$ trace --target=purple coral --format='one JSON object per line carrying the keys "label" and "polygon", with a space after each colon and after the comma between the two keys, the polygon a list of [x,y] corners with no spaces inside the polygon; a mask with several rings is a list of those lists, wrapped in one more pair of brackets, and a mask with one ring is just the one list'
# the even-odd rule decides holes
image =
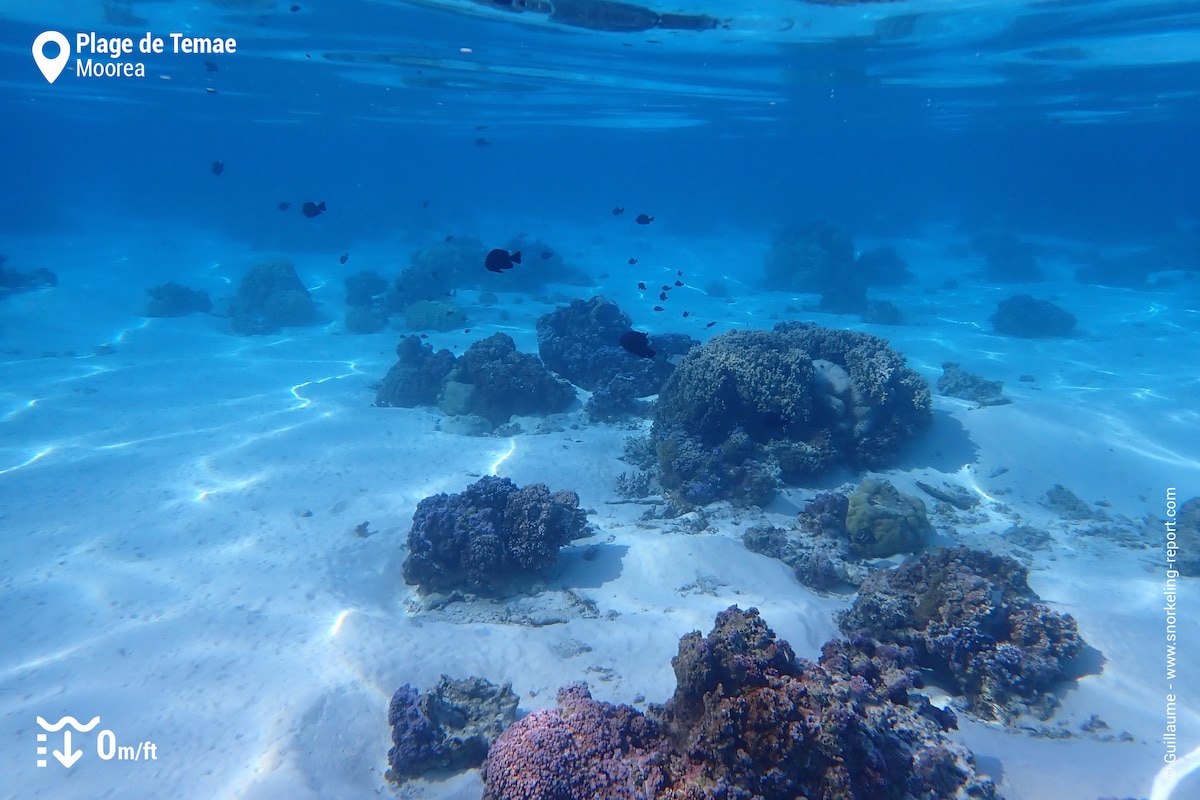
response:
{"label": "purple coral", "polygon": [[628,705],[615,705],[594,700],[584,684],[574,684],[559,690],[557,697],[558,708],[536,711],[509,727],[492,746],[484,767],[485,790],[482,800],[653,800],[665,783],[658,752],[665,746],[655,723]]}
{"label": "purple coral", "polygon": [[983,718],[1007,720],[1029,710],[1047,718],[1058,702],[1051,691],[1055,683],[1066,678],[1066,662],[1081,652],[1084,646],[1073,617],[1054,612],[1041,603],[1027,584],[1027,570],[1011,558],[965,548],[955,548],[927,554],[897,569],[873,574],[863,583],[854,606],[842,614],[838,622],[843,631],[861,630],[881,640],[913,647],[921,665],[932,670],[966,699],[969,709]]}
{"label": "purple coral", "polygon": [[438,770],[460,770],[479,766],[487,753],[489,746],[514,719],[518,701],[509,684],[496,685],[476,676],[456,681],[444,675],[432,691],[419,693],[409,684],[402,685],[394,694],[389,705],[388,722],[392,729],[393,746],[388,753],[389,767],[387,779],[400,782]]}
{"label": "purple coral", "polygon": [[395,692],[390,702],[388,712],[388,723],[392,730],[393,745],[388,754],[388,758],[394,780],[402,780],[421,774],[431,762],[436,764],[444,758],[445,750],[440,740],[438,727],[429,718],[421,707],[419,691],[406,683]]}
{"label": "purple coral", "polygon": [[[663,712],[674,742],[683,744],[671,762],[677,797],[692,800],[714,800],[719,797],[759,797],[768,800],[789,800],[796,797],[840,797],[849,800],[955,797],[960,790],[981,798],[995,798],[994,787],[971,769],[969,753],[946,739],[941,731],[954,720],[928,714],[922,698],[909,692],[917,682],[911,649],[883,646],[863,636],[825,644],[819,663],[796,658],[785,641],[778,640],[753,608],[745,612],[733,607],[720,614],[712,633],[702,640],[697,632],[684,637],[673,664],[680,684]],[[943,765],[952,761],[957,773]]]}
{"label": "purple coral", "polygon": [[427,591],[444,591],[455,588],[495,592],[507,587],[512,581],[557,563],[559,547],[586,534],[586,512],[578,508],[579,497],[572,491],[551,492],[544,484],[533,484],[520,488],[507,478],[485,476],[458,495],[438,494],[419,501],[408,538],[409,553],[402,566],[405,580]]}
{"label": "purple coral", "polygon": [[792,800],[797,797],[879,800],[973,798],[996,800],[994,785],[976,773],[970,752],[946,738],[942,731],[954,725],[953,712],[940,712],[910,690],[917,684],[912,649],[879,644],[864,636],[827,643],[817,664],[796,657],[787,642],[778,639],[753,608],[745,612],[733,606],[720,614],[709,637],[696,632],[684,636],[673,664],[678,682],[674,695],[655,717],[593,700],[581,684],[560,691],[557,709],[535,712],[508,729],[493,746],[485,766],[485,800],[642,800]]}

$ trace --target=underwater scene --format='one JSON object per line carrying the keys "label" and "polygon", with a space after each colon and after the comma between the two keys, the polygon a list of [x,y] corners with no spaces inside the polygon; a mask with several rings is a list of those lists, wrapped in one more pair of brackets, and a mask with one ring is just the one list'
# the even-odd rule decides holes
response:
{"label": "underwater scene", "polygon": [[5,798],[555,800],[1200,800],[1200,3],[1107,0],[0,0],[0,796]]}

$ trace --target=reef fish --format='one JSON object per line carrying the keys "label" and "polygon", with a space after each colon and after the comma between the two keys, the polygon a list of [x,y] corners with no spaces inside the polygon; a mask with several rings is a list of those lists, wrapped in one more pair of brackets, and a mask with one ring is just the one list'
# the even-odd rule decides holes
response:
{"label": "reef fish", "polygon": [[655,352],[649,345],[649,339],[646,333],[633,330],[629,330],[622,334],[619,341],[622,348],[634,355],[643,358],[654,358]]}
{"label": "reef fish", "polygon": [[339,263],[343,265],[347,263],[349,257],[347,253],[343,253],[339,259]]}
{"label": "reef fish", "polygon": [[326,211],[326,205],[324,201],[318,203],[314,203],[310,201],[303,202],[302,211],[303,215],[308,218],[313,218]]}
{"label": "reef fish", "polygon": [[635,220],[637,224],[645,225],[650,223],[654,221],[654,217],[643,213],[637,216]]}
{"label": "reef fish", "polygon": [[487,270],[497,273],[513,268],[514,265],[521,263],[521,254],[519,250],[511,254],[506,250],[497,248],[490,251],[487,255],[485,259],[484,265]]}
{"label": "reef fish", "polygon": [[278,209],[281,211],[287,211],[290,207],[290,202],[286,201],[280,201],[278,204]]}
{"label": "reef fish", "polygon": [[615,206],[612,210],[613,216],[622,214],[625,210],[625,208],[620,206]]}
{"label": "reef fish", "polygon": [[223,161],[217,160],[212,162],[211,167],[212,174],[215,176],[219,176],[223,173],[225,166]]}

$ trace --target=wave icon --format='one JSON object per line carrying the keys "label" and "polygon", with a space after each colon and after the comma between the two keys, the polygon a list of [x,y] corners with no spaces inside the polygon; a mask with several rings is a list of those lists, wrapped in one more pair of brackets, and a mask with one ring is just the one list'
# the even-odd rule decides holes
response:
{"label": "wave icon", "polygon": [[82,725],[77,719],[69,715],[61,718],[53,725],[49,723],[41,716],[37,716],[37,721],[40,726],[47,731],[52,732],[56,732],[62,729],[65,725],[70,724],[77,732],[90,732],[95,726],[99,724],[100,718],[99,716],[94,717],[88,724]]}

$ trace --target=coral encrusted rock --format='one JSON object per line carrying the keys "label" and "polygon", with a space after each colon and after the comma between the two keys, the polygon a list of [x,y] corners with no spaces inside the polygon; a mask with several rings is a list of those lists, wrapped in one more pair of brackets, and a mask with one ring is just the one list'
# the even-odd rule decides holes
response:
{"label": "coral encrusted rock", "polygon": [[402,566],[405,581],[427,591],[467,590],[484,593],[499,593],[527,580],[532,575],[557,563],[559,548],[587,534],[586,512],[578,507],[579,496],[571,491],[551,491],[542,483],[518,487],[509,479],[489,476],[476,481],[460,494],[436,494],[419,501],[408,537],[408,554]]}
{"label": "coral encrusted rock", "polygon": [[777,325],[772,331],[731,331],[687,352],[660,392],[652,430],[663,486],[679,501],[701,504],[725,498],[738,503],[761,504],[773,498],[780,481],[794,485],[817,477],[842,464],[861,469],[881,467],[894,458],[901,444],[932,422],[930,386],[883,339],[864,333],[831,329],[807,323],[788,322]]}
{"label": "coral encrusted rock", "polygon": [[914,689],[920,684],[911,649],[879,644],[863,636],[826,644],[817,663],[797,658],[787,642],[778,639],[756,611],[732,607],[721,613],[707,638],[696,631],[683,637],[673,661],[677,690],[664,707],[655,706],[645,715],[630,707],[597,701],[579,684],[560,691],[558,708],[534,712],[501,734],[485,762],[485,800],[794,800],[798,798],[837,798],[841,800],[996,800],[993,782],[977,773],[971,753],[944,735],[958,724],[953,712],[938,709]]}
{"label": "coral encrusted rock", "polygon": [[1073,617],[1052,611],[1029,589],[1027,569],[1011,558],[961,547],[926,554],[893,570],[876,572],[861,583],[859,596],[852,607],[838,616],[841,631],[861,631],[881,641],[913,648],[919,665],[932,670],[937,678],[962,697],[968,711],[982,718],[1008,721],[1027,711],[1046,719],[1058,703],[1053,691],[1056,684],[1068,678],[1067,661],[1080,654],[1085,646]]}
{"label": "coral encrusted rock", "polygon": [[455,680],[444,675],[432,691],[421,693],[406,683],[395,692],[389,704],[388,723],[392,730],[393,745],[388,754],[389,768],[386,778],[399,782],[437,771],[460,771],[480,766],[487,754],[490,746],[505,728],[515,721],[518,698],[507,683],[499,686],[477,677]]}

